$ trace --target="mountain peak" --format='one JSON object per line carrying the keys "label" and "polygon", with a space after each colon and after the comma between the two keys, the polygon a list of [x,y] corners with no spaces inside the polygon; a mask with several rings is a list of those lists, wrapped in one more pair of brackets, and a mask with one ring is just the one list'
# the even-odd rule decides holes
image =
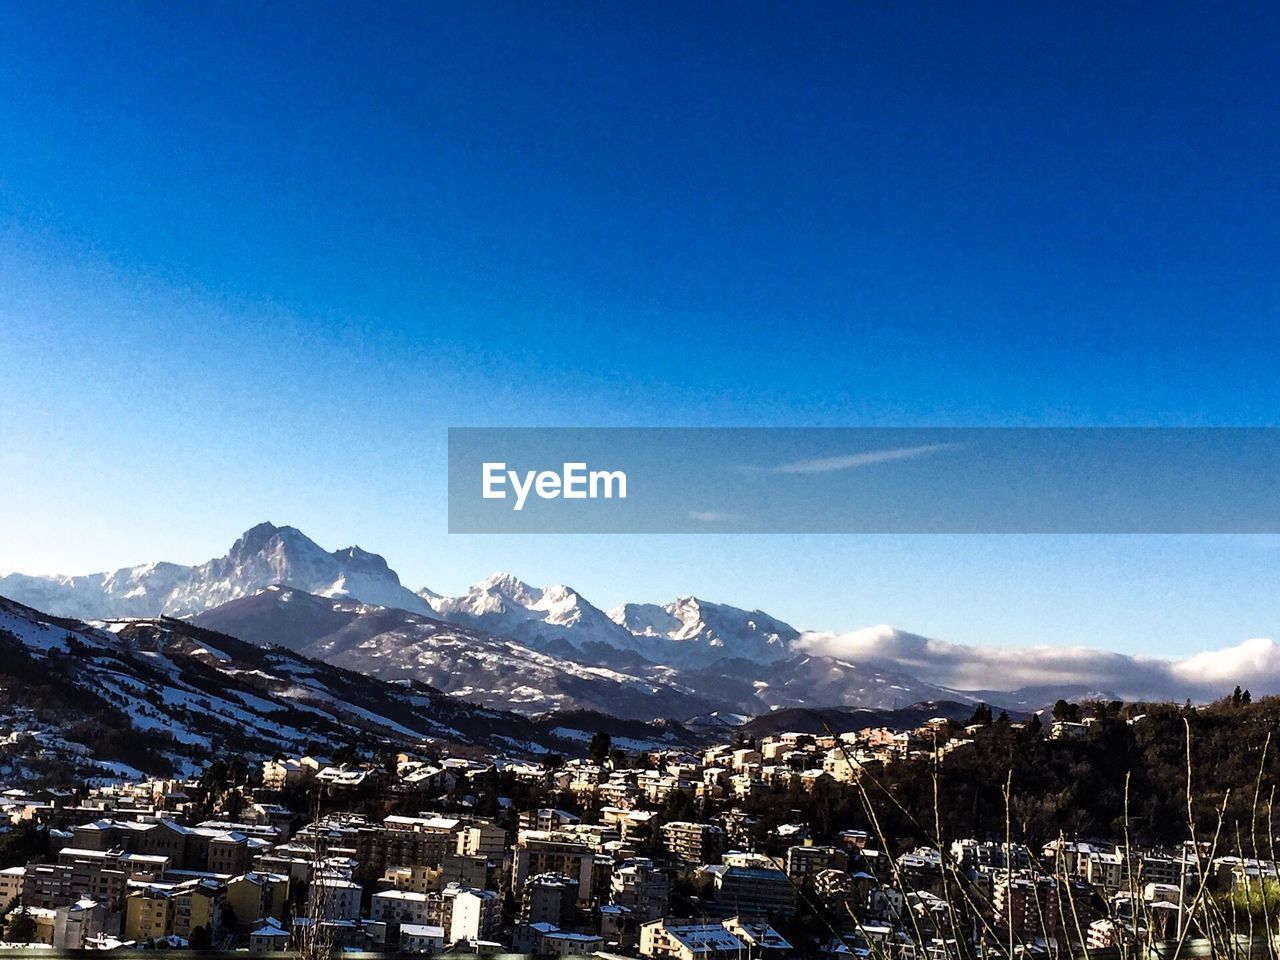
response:
{"label": "mountain peak", "polygon": [[249,556],[261,552],[266,545],[278,532],[279,528],[269,521],[264,521],[253,526],[244,532],[235,542],[229,552],[229,556]]}
{"label": "mountain peak", "polygon": [[572,603],[585,602],[579,593],[571,587],[563,584],[546,587],[542,592],[542,597],[545,601],[553,603]]}
{"label": "mountain peak", "polygon": [[366,574],[381,576],[393,580],[396,584],[400,583],[398,575],[391,569],[383,556],[364,550],[358,546],[352,546],[332,552],[331,556],[350,570]]}
{"label": "mountain peak", "polygon": [[516,602],[535,602],[543,593],[511,574],[503,572],[496,572],[472,588],[473,592],[493,593]]}

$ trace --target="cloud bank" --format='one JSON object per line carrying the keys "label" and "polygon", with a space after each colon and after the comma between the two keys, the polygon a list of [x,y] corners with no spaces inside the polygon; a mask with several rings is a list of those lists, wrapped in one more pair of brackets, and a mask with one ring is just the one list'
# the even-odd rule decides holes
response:
{"label": "cloud bank", "polygon": [[797,651],[895,667],[936,685],[962,690],[1008,691],[1037,686],[1083,686],[1127,699],[1212,700],[1228,694],[1237,683],[1258,695],[1280,692],[1280,645],[1268,638],[1249,639],[1234,647],[1202,652],[1178,661],[1128,655],[1080,646],[1012,648],[958,644],[907,633],[883,624],[840,634],[807,631],[793,645]]}

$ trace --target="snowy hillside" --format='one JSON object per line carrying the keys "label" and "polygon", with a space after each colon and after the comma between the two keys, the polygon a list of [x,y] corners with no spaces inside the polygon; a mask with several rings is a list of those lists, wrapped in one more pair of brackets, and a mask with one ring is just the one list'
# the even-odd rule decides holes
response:
{"label": "snowy hillside", "polygon": [[416,679],[455,696],[487,706],[537,715],[555,709],[595,709],[626,718],[688,717],[705,709],[708,702],[656,676],[656,668],[642,676],[551,655],[504,636],[494,636],[477,629],[399,610],[338,599],[322,598],[284,587],[272,587],[256,596],[239,599],[198,616],[192,622],[258,643],[276,643],[334,664],[390,680]]}
{"label": "snowy hillside", "polygon": [[175,620],[108,621],[93,625],[53,617],[0,597],[0,723],[9,735],[0,748],[0,768],[17,771],[38,769],[31,758],[57,756],[78,777],[108,771],[159,774],[197,770],[215,747],[219,754],[264,758],[279,752],[304,752],[313,743],[328,751],[344,744],[419,744],[431,741],[471,745],[517,753],[565,747],[566,743],[523,716],[473,706],[419,683],[392,684],[342,669],[279,647],[265,648]]}

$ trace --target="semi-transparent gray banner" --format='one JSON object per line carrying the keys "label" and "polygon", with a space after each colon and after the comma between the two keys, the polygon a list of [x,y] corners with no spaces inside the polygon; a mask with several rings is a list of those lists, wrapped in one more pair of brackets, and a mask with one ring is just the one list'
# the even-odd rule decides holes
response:
{"label": "semi-transparent gray banner", "polygon": [[449,430],[449,530],[461,533],[1280,533],[1280,429],[1031,428],[985,429],[850,428],[846,429],[657,428],[457,428]]}

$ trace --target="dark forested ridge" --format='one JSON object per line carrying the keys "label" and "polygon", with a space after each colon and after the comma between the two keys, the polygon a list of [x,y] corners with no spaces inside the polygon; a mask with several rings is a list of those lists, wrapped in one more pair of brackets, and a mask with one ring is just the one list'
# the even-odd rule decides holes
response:
{"label": "dark forested ridge", "polygon": [[784,789],[750,800],[751,812],[766,824],[808,814],[821,832],[851,827],[873,829],[868,804],[891,841],[925,842],[939,825],[942,837],[1004,837],[1006,830],[1006,787],[1010,788],[1009,827],[1015,840],[1041,842],[1063,834],[1117,841],[1124,838],[1126,823],[1133,842],[1176,843],[1188,838],[1187,787],[1190,760],[1192,805],[1197,830],[1203,838],[1212,837],[1223,809],[1223,838],[1249,837],[1252,815],[1265,825],[1274,789],[1280,785],[1280,744],[1274,734],[1280,724],[1280,698],[1270,697],[1251,704],[1246,695],[1199,707],[1164,704],[1109,704],[1065,705],[1068,714],[1096,718],[1079,738],[1051,738],[1049,717],[1019,724],[1000,717],[969,733],[956,724],[939,733],[940,741],[959,737],[973,741],[948,752],[938,761],[919,759],[867,765],[859,784],[817,783],[812,793]]}

